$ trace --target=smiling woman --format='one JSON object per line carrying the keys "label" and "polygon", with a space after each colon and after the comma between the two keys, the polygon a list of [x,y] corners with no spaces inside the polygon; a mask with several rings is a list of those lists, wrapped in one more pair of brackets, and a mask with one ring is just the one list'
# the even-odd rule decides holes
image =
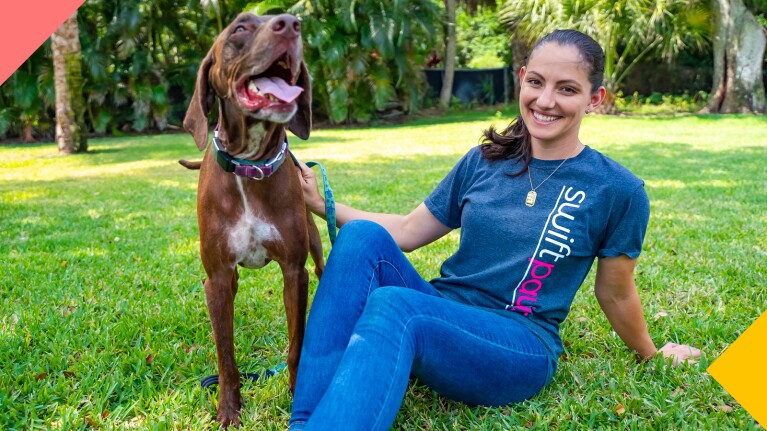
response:
{"label": "smiling woman", "polygon": [[573,152],[582,149],[578,136],[583,116],[597,107],[604,100],[605,90],[600,83],[589,82],[589,68],[599,71],[598,67],[590,67],[584,64],[583,56],[577,47],[549,43],[535,50],[527,66],[522,67],[520,71],[520,113],[532,137],[532,156],[541,159],[560,159],[573,156]]}
{"label": "smiling woman", "polygon": [[[658,350],[648,334],[633,274],[647,228],[650,208],[643,182],[618,163],[581,143],[578,135],[584,114],[604,101],[604,52],[594,40],[578,31],[560,30],[548,34],[534,47],[528,64],[521,72],[520,115],[503,133],[487,130],[484,143],[469,150],[425,200],[407,215],[372,213],[336,203],[336,217],[341,228],[312,305],[298,373],[290,430],[390,429],[412,376],[448,398],[475,405],[502,406],[531,398],[552,380],[564,348],[559,329],[594,262],[598,259],[594,292],[615,333],[641,358],[648,359],[659,353],[677,362],[700,355],[696,348],[670,343]],[[426,281],[403,254],[427,245],[460,228],[459,248],[442,263],[439,277]],[[312,171],[302,166],[305,204],[313,212],[324,217],[325,206]]]}

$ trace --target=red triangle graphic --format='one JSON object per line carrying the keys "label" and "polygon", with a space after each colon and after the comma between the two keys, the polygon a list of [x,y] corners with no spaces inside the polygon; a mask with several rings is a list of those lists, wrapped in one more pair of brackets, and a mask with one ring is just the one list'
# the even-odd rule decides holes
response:
{"label": "red triangle graphic", "polygon": [[0,9],[0,60],[0,86],[6,81],[36,49],[40,47],[55,30],[85,2],[85,0],[25,0],[17,1],[13,0],[5,2]]}

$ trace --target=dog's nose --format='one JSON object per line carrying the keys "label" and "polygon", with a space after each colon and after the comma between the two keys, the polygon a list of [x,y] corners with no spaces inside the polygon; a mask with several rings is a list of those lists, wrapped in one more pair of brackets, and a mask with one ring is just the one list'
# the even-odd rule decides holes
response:
{"label": "dog's nose", "polygon": [[300,23],[295,16],[287,14],[283,14],[275,17],[272,21],[271,26],[273,33],[288,37],[294,37],[300,35],[301,27]]}

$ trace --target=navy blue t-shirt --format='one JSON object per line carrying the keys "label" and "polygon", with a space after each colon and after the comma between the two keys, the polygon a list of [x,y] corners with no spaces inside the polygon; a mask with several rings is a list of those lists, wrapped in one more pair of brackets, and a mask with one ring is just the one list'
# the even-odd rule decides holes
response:
{"label": "navy blue t-shirt", "polygon": [[[566,161],[552,176],[536,189],[537,199],[533,207],[526,206],[525,199],[531,188],[527,174],[510,177],[522,167],[521,161],[509,160],[490,162],[483,158],[478,145],[468,152],[425,200],[425,205],[436,218],[450,228],[461,228],[459,249],[441,266],[440,276],[430,282],[444,295],[457,301],[486,309],[519,321],[539,337],[549,352],[553,370],[562,351],[559,327],[568,314],[575,295],[590,269],[595,257],[639,256],[649,217],[649,203],[642,181],[615,161],[588,147],[575,157]],[[533,184],[537,186],[559,166],[562,160],[533,160],[530,165]]]}

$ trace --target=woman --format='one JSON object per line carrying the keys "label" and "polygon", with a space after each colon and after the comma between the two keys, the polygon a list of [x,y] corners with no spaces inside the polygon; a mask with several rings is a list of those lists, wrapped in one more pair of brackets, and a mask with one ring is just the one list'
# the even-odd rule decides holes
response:
{"label": "woman", "polygon": [[[595,258],[599,258],[594,292],[610,323],[626,345],[644,359],[660,353],[676,362],[700,355],[698,349],[669,343],[658,351],[648,333],[633,276],[649,217],[649,203],[641,181],[620,165],[579,142],[579,129],[584,115],[600,106],[604,98],[604,52],[592,38],[573,30],[558,30],[542,38],[532,49],[528,64],[520,70],[520,116],[504,131],[486,130],[483,144],[470,150],[425,200],[407,216],[364,212],[341,204],[336,206],[338,225],[344,225],[331,252],[311,309],[298,373],[290,425],[290,430],[383,430],[391,428],[411,374],[443,396],[472,404],[498,406],[531,398],[552,379],[563,344],[557,331]],[[441,276],[428,282],[418,275],[403,253],[431,243],[460,226],[460,248],[442,264]],[[312,171],[301,165],[306,205],[316,214],[324,217],[324,203]]]}

